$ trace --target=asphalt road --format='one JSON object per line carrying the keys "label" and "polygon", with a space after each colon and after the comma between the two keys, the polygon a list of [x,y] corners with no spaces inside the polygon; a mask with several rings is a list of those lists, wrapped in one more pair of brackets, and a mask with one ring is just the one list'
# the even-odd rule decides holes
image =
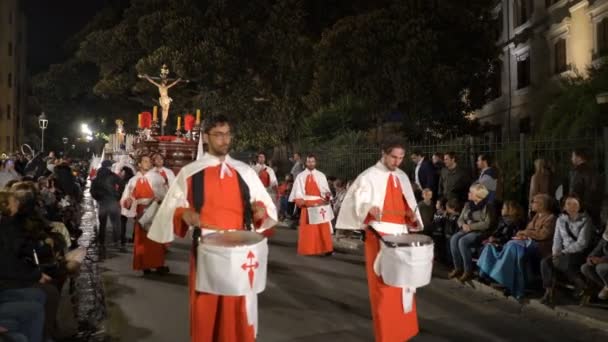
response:
{"label": "asphalt road", "polygon": [[[340,254],[330,257],[302,257],[296,255],[296,231],[280,229],[270,242],[267,288],[259,297],[259,342],[271,342],[374,341],[363,259],[359,256]],[[607,332],[528,309],[524,309],[514,302],[488,295],[445,279],[443,272],[438,270],[431,284],[418,292],[417,299],[421,333],[412,340],[417,342],[430,341],[597,341],[608,336]],[[172,244],[168,257],[171,274],[163,276],[144,276],[131,270],[131,255],[127,253],[109,252],[107,260],[100,265],[104,282],[108,316],[106,331],[113,341],[188,341],[189,326],[187,277],[188,265],[188,241],[178,241]]]}

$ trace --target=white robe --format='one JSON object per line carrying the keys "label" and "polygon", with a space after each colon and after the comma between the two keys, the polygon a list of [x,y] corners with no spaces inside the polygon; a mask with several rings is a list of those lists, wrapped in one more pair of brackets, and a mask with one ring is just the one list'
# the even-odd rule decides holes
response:
{"label": "white robe", "polygon": [[305,189],[306,181],[308,175],[312,174],[313,178],[315,182],[319,188],[322,198],[325,199],[325,195],[329,194],[331,199],[331,191],[325,175],[321,172],[315,169],[311,171],[307,169],[298,174],[294,182],[293,187],[288,200],[290,202],[294,202],[298,199],[307,200],[311,200],[313,198],[307,197]]}
{"label": "white robe", "polygon": [[[154,171],[150,170],[144,176],[141,172],[137,172],[135,176],[131,178],[125,187],[120,202],[122,204],[124,200],[132,197],[131,195],[137,184],[139,180],[145,177],[149,183],[156,197],[161,198],[165,195],[166,189],[164,186],[164,178]],[[132,204],[129,210],[121,206],[121,215],[132,218],[137,216],[137,207],[136,202]]]}
{"label": "white robe", "polygon": [[167,177],[167,181],[168,185],[169,188],[176,178],[176,177],[174,173],[171,169],[168,168],[163,166],[163,167],[159,169],[160,168],[155,167],[154,170],[155,171],[162,177],[161,173],[160,175],[161,170],[164,171]]}
{"label": "white robe", "polygon": [[270,182],[269,188],[278,186],[278,181],[275,173],[273,169],[270,167],[266,165],[262,164],[256,164],[253,168],[259,176],[259,174],[264,170],[268,171]]}
{"label": "white robe", "polygon": [[397,177],[400,183],[404,197],[409,207],[415,212],[418,223],[417,231],[423,229],[423,222],[417,206],[417,202],[409,179],[406,173],[399,169],[391,172],[381,161],[361,173],[349,188],[344,198],[336,223],[336,229],[351,230],[359,230],[367,228],[364,222],[371,208],[374,207],[383,208],[386,192],[387,183],[391,174]]}
{"label": "white robe", "polygon": [[[207,153],[199,159],[185,166],[181,169],[165,197],[159,209],[148,233],[148,238],[159,243],[167,243],[174,240],[174,234],[173,221],[175,209],[181,207],[187,208],[190,207],[187,182],[187,179],[205,168],[219,165],[222,163],[219,158]],[[249,187],[251,202],[261,201],[266,206],[266,210],[269,217],[265,220],[257,231],[261,232],[276,225],[277,219],[277,211],[275,206],[255,171],[249,165],[234,159],[227,155],[224,162],[235,169]],[[227,167],[225,172],[222,168],[222,173],[229,172]],[[202,234],[206,234],[205,229]]]}

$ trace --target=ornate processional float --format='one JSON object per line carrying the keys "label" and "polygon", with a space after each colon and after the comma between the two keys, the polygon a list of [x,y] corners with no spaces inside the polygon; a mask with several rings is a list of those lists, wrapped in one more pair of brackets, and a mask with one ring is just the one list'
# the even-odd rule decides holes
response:
{"label": "ornate processional float", "polygon": [[168,90],[181,82],[190,82],[179,78],[175,80],[168,78],[169,70],[166,65],[162,65],[160,77],[151,77],[147,75],[137,75],[158,87],[160,96],[159,101],[162,111],[162,120],[158,120],[158,106],[153,106],[153,112],[143,112],[138,114],[137,127],[137,134],[126,134],[123,126],[124,122],[120,120],[116,121],[117,126],[116,133],[111,135],[109,141],[106,145],[104,151],[108,159],[112,159],[116,161],[129,157],[134,158],[141,154],[147,154],[158,152],[163,155],[166,167],[171,168],[176,174],[184,166],[196,159],[197,155],[198,140],[200,136],[201,126],[201,109],[196,109],[196,117],[189,113],[183,116],[177,116],[177,125],[173,135],[167,134],[169,130],[167,123],[170,105],[173,100],[169,97]]}

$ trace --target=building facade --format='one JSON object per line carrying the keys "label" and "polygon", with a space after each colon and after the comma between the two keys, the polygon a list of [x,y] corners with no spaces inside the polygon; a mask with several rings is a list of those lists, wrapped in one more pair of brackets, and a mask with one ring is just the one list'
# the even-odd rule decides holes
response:
{"label": "building facade", "polygon": [[560,76],[577,75],[586,76],[589,66],[599,63],[608,57],[608,0],[502,0],[497,3],[494,12],[498,20],[497,35],[497,43],[502,49],[500,61],[491,68],[495,71],[495,88],[493,92],[494,99],[475,113],[475,117],[495,127],[494,134],[501,135],[501,139],[513,139],[520,133],[527,133],[536,129],[543,114],[536,111],[533,100],[543,94]]}
{"label": "building facade", "polygon": [[26,17],[22,7],[23,1],[15,0],[0,0],[0,153],[7,153],[14,152],[20,145],[23,138],[23,125],[27,102],[26,38]]}

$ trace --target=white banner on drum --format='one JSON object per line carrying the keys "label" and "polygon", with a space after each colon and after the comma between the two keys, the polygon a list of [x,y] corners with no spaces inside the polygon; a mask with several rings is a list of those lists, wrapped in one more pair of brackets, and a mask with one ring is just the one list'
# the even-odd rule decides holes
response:
{"label": "white banner on drum", "polygon": [[307,207],[308,219],[308,224],[320,224],[330,222],[333,220],[334,216],[333,210],[329,204],[328,205],[324,205],[311,207]]}
{"label": "white banner on drum", "polygon": [[219,295],[230,296],[244,296],[251,293],[260,293],[264,291],[266,283],[268,250],[267,238],[254,245],[228,248],[203,244],[198,245],[197,258],[196,285],[196,291]]}

